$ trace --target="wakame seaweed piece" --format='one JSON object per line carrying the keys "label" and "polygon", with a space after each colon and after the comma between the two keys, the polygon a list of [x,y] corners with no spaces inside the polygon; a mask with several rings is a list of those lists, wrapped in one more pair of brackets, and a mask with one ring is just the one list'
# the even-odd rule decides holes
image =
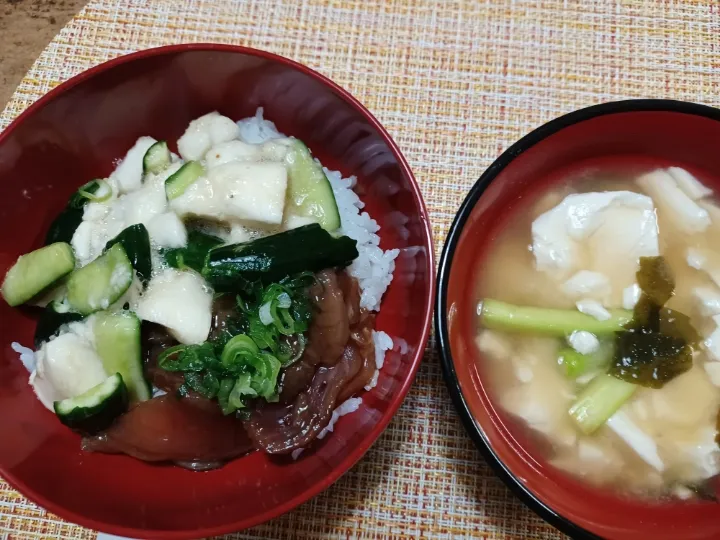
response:
{"label": "wakame seaweed piece", "polygon": [[701,337],[693,326],[688,316],[678,311],[667,308],[662,308],[659,312],[659,329],[660,333],[683,339],[691,346],[696,346],[701,342]]}
{"label": "wakame seaweed piece", "polygon": [[636,304],[633,311],[633,318],[626,327],[629,329],[635,329],[639,331],[650,332],[660,332],[660,313],[663,307],[658,304],[649,296],[643,293]]}
{"label": "wakame seaweed piece", "polygon": [[662,306],[671,298],[674,293],[675,287],[675,280],[671,269],[664,257],[660,256],[654,257],[640,257],[639,265],[640,267],[636,274],[638,284],[643,293],[649,297],[656,305]]}
{"label": "wakame seaweed piece", "polygon": [[120,243],[123,247],[133,267],[143,282],[150,280],[152,270],[151,253],[149,233],[143,224],[136,224],[128,227],[122,231],[115,237],[106,243],[105,250],[110,249],[114,244]]}
{"label": "wakame seaweed piece", "polygon": [[689,370],[692,366],[692,349],[684,339],[657,332],[646,333],[638,330],[633,330],[625,332],[619,332],[616,336],[616,350],[613,361],[609,370],[610,374],[624,381],[652,388],[660,388],[674,378]]}
{"label": "wakame seaweed piece", "polygon": [[358,255],[356,241],[346,236],[335,237],[317,224],[310,224],[273,235],[242,243],[217,247],[209,251],[201,274],[215,290],[222,291],[236,290],[241,291],[254,287],[254,283],[259,281],[265,284],[276,282],[287,276],[307,271],[316,272],[324,269],[348,266]]}
{"label": "wakame seaweed piece", "polygon": [[223,244],[223,240],[213,235],[197,230],[190,230],[188,233],[188,241],[186,247],[168,249],[163,252],[163,257],[169,266],[180,269],[190,268],[201,273],[207,256],[210,250]]}
{"label": "wakame seaweed piece", "polygon": [[663,257],[640,257],[640,268],[636,274],[642,293],[641,297],[635,307],[632,320],[626,327],[627,331],[617,332],[615,342],[615,354],[608,373],[624,381],[652,388],[660,388],[677,376],[689,370],[692,366],[692,346],[699,341],[699,336],[684,314],[662,306],[674,295],[675,282],[669,266]]}

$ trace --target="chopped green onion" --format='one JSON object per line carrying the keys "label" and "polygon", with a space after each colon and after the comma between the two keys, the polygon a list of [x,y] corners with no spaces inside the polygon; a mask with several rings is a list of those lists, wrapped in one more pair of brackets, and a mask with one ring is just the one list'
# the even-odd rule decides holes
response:
{"label": "chopped green onion", "polygon": [[219,391],[220,383],[217,377],[211,371],[203,374],[196,372],[185,372],[185,383],[193,390],[206,398],[211,399],[215,397]]}
{"label": "chopped green onion", "polygon": [[246,407],[244,399],[246,396],[252,397],[257,396],[257,392],[250,386],[251,382],[251,377],[248,373],[238,376],[238,377],[229,395],[228,400],[229,405],[236,410]]}
{"label": "chopped green onion", "polygon": [[276,393],[277,380],[281,366],[279,360],[269,353],[262,352],[251,360],[257,374],[251,378],[251,387],[256,391],[259,396],[266,398],[266,400],[271,401]]}
{"label": "chopped green onion", "polygon": [[213,346],[209,343],[205,343],[200,345],[177,345],[164,350],[158,357],[158,365],[163,369],[167,371],[178,372],[202,372],[214,358]]}
{"label": "chopped green onion", "polygon": [[284,367],[291,365],[301,358],[305,350],[307,341],[304,334],[297,334],[297,343],[294,348],[285,341],[280,344],[278,357]]}
{"label": "chopped green onion", "polygon": [[292,303],[292,301],[289,294],[285,292],[282,293],[277,296],[277,304],[278,308],[281,308],[286,309],[290,307]]}
{"label": "chopped green onion", "polygon": [[92,202],[103,202],[109,199],[112,195],[113,191],[109,184],[105,180],[97,179],[89,182],[80,187],[70,200],[70,204],[78,209],[83,206],[85,200]]}
{"label": "chopped green onion", "polygon": [[225,378],[220,383],[220,389],[219,387],[217,398],[223,414],[227,415],[236,411],[239,407],[233,407],[229,402],[229,397],[236,383],[236,380],[229,378]]}
{"label": "chopped green onion", "polygon": [[274,323],[274,319],[271,311],[272,305],[272,301],[268,301],[260,306],[259,311],[259,316],[260,320],[264,325],[268,326]]}
{"label": "chopped green onion", "polygon": [[[182,372],[186,381],[178,390],[183,397],[195,392],[210,399],[215,398],[224,414],[231,414],[246,407],[249,399],[262,398],[269,402],[278,401],[278,379],[281,368],[298,360],[305,350],[306,340],[304,335],[312,315],[311,302],[307,294],[307,286],[315,280],[312,274],[301,274],[264,287],[259,282],[237,297],[237,316],[229,318],[222,333],[211,341],[197,345],[178,345],[167,349],[158,356],[158,366],[169,371]],[[182,263],[186,253],[177,253],[173,261]]]}
{"label": "chopped green onion", "polygon": [[239,334],[230,339],[223,349],[220,360],[225,367],[231,369],[239,369],[247,363],[249,359],[253,357],[259,353],[259,348],[250,337],[244,334]]}

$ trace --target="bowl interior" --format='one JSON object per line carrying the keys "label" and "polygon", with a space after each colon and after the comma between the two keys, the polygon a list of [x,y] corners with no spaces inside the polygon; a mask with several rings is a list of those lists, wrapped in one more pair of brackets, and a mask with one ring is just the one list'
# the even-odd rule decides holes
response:
{"label": "bowl interior", "polygon": [[700,502],[645,503],[621,498],[609,491],[591,488],[546,464],[543,456],[522,429],[493,404],[493,394],[483,377],[484,361],[474,342],[477,328],[475,298],[469,291],[483,267],[483,256],[498,231],[549,186],[570,171],[595,167],[633,167],[646,171],[654,166],[681,165],[693,172],[707,184],[720,188],[720,161],[717,157],[720,140],[720,112],[705,107],[674,103],[646,101],[642,104],[626,102],[593,108],[564,117],[536,131],[505,154],[484,175],[469,196],[448,241],[439,291],[444,317],[440,324],[441,339],[449,348],[452,359],[449,384],[466,410],[466,424],[478,443],[489,447],[491,461],[509,473],[510,483],[534,509],[575,537],[583,534],[571,524],[602,537],[618,539],[646,537],[695,539],[720,537],[716,503]]}
{"label": "bowl interior", "polygon": [[327,167],[358,178],[356,190],[381,226],[382,248],[400,248],[392,284],[386,295],[375,327],[407,342],[407,350],[389,352],[376,388],[365,394],[359,411],[338,421],[335,432],[298,460],[272,458],[258,452],[234,461],[218,471],[195,473],[171,466],[153,466],[127,457],[82,453],[79,437],[68,431],[34,398],[27,375],[10,345],[13,340],[31,346],[35,313],[0,305],[0,430],[6,442],[0,446],[0,472],[23,493],[59,515],[86,526],[126,536],[152,536],[164,532],[176,536],[204,536],[248,527],[285,512],[331,484],[369,448],[399,406],[412,380],[426,342],[432,305],[433,271],[431,241],[427,217],[419,191],[402,156],[379,124],[349,95],[311,70],[271,55],[233,46],[181,46],[142,52],[87,71],[42,99],[0,136],[0,229],[0,273],[4,273],[20,254],[40,246],[49,223],[79,185],[108,173],[141,134],[168,140],[172,147],[191,119],[214,110],[237,120],[255,114],[257,107],[264,107],[265,117],[275,122],[279,130],[302,139]]}

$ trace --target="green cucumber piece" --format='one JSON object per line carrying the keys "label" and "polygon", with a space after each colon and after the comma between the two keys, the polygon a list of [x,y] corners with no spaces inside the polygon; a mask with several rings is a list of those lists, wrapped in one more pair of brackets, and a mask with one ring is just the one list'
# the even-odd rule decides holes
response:
{"label": "green cucumber piece", "polygon": [[84,315],[105,309],[117,300],[129,287],[133,279],[132,265],[122,245],[119,243],[114,245],[99,257],[87,265],[73,272],[67,281],[68,293],[67,298],[70,305],[73,310]]}
{"label": "green cucumber piece", "polygon": [[82,320],[84,318],[82,314],[66,311],[58,311],[55,301],[45,308],[39,317],[34,336],[34,344],[36,349],[39,349],[42,344],[57,334],[60,327],[66,324]]}
{"label": "green cucumber piece", "polygon": [[199,162],[193,161],[189,161],[183,165],[180,169],[169,177],[165,182],[165,189],[168,200],[174,199],[182,195],[188,187],[204,174],[204,168]]}
{"label": "green cucumber piece", "polygon": [[171,161],[171,155],[167,145],[166,141],[158,141],[151,146],[146,152],[143,158],[143,170],[147,173],[158,174],[168,167]]}
{"label": "green cucumber piece", "polygon": [[218,237],[198,230],[191,230],[188,233],[188,239],[186,247],[168,249],[163,251],[162,255],[169,266],[182,270],[189,268],[201,273],[208,252],[213,248],[221,245],[225,242]]}
{"label": "green cucumber piece", "polygon": [[127,387],[130,401],[134,402],[146,400],[152,398],[152,388],[144,377],[141,344],[141,324],[139,318],[133,313],[125,311],[115,312],[101,312],[96,314],[93,324],[96,351],[102,360],[105,370],[109,373],[117,372],[121,375]]}
{"label": "green cucumber piece", "polygon": [[17,306],[29,300],[72,271],[75,265],[75,259],[73,251],[69,244],[62,242],[58,242],[43,247],[24,255],[20,256],[16,262],[6,274],[0,292],[10,306]]}
{"label": "green cucumber piece", "polygon": [[70,198],[66,207],[55,219],[51,224],[45,239],[45,245],[60,242],[70,243],[75,231],[83,220],[84,206],[90,201],[104,201],[112,195],[112,190],[105,180],[98,179],[87,183],[80,187]]}
{"label": "green cucumber piece", "polygon": [[201,274],[216,291],[249,290],[254,282],[271,283],[287,276],[306,271],[316,272],[328,268],[348,266],[358,255],[356,241],[346,236],[333,237],[318,224],[314,223],[277,234],[242,243],[222,246],[211,249],[208,254]]}
{"label": "green cucumber piece", "polygon": [[292,208],[288,209],[292,214],[310,218],[317,222],[327,231],[336,231],[341,225],[340,216],[331,185],[321,166],[311,155],[309,150],[301,140],[294,139],[285,160],[288,172],[288,192],[287,199]]}
{"label": "green cucumber piece", "polygon": [[139,277],[145,282],[150,279],[152,269],[150,240],[148,232],[144,224],[136,224],[128,227],[121,232],[114,238],[107,242],[104,250],[107,250],[117,243],[122,245],[133,267],[136,271]]}
{"label": "green cucumber piece", "polygon": [[70,243],[77,228],[83,220],[84,209],[80,208],[67,207],[59,214],[51,224],[45,239],[45,245],[49,245],[54,243],[61,242]]}
{"label": "green cucumber piece", "polygon": [[86,434],[94,434],[110,426],[117,417],[127,411],[128,405],[128,392],[122,377],[119,373],[115,373],[103,382],[78,396],[54,402],[54,409],[61,423],[76,431]]}

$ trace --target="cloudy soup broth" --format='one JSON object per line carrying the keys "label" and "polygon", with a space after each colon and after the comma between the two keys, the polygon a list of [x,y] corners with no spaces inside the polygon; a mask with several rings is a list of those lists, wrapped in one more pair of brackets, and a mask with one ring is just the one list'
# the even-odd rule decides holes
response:
{"label": "cloudy soup broth", "polygon": [[477,345],[483,359],[481,367],[496,405],[525,430],[550,464],[593,485],[611,488],[631,497],[687,499],[706,496],[714,476],[720,472],[720,449],[716,440],[720,390],[720,208],[707,174],[676,164],[665,164],[661,167],[585,167],[568,172],[535,197],[528,196],[497,229],[480,265],[477,284]]}

